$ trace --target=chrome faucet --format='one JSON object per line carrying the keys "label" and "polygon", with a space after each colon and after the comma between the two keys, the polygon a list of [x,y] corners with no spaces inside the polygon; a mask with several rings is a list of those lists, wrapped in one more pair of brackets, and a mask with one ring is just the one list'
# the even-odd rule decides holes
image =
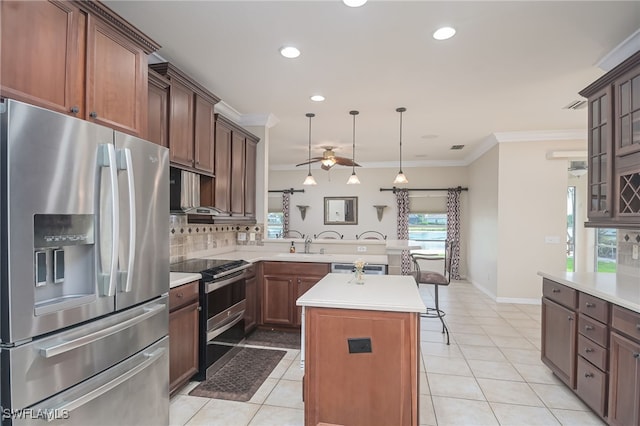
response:
{"label": "chrome faucet", "polygon": [[304,253],[306,254],[310,253],[310,246],[312,242],[311,237],[307,237],[305,240]]}

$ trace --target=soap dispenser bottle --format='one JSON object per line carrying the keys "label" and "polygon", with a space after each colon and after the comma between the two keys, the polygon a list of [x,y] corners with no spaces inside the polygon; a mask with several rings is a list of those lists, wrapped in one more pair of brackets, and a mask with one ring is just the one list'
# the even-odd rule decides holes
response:
{"label": "soap dispenser bottle", "polygon": [[293,240],[291,243],[290,249],[290,253],[295,253],[296,251],[296,249]]}

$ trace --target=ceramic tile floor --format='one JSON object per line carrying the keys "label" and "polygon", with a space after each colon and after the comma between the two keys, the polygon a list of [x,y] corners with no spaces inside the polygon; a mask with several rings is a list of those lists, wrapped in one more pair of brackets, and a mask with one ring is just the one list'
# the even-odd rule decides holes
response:
{"label": "ceramic tile floor", "polygon": [[[421,318],[420,425],[578,425],[580,426],[605,424],[558,380],[540,360],[540,306],[496,303],[470,284],[463,282],[456,282],[440,290],[440,307],[447,312],[446,321],[450,330],[451,345],[447,345],[438,319]],[[237,402],[189,396],[188,392],[198,383],[191,383],[170,400],[170,425],[217,425],[230,426],[303,425],[302,373],[299,367],[299,350],[288,350],[287,354],[249,402]],[[420,293],[428,306],[433,306],[432,286],[421,286]]]}

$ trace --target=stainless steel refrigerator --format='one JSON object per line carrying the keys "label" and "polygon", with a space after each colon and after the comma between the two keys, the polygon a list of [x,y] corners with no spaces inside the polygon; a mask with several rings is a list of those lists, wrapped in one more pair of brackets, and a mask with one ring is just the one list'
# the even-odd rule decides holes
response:
{"label": "stainless steel refrigerator", "polygon": [[3,425],[41,424],[43,416],[63,425],[168,424],[169,391],[168,386],[169,196],[168,150],[155,144],[88,122],[15,101],[5,100],[0,105],[0,282],[0,406]]}

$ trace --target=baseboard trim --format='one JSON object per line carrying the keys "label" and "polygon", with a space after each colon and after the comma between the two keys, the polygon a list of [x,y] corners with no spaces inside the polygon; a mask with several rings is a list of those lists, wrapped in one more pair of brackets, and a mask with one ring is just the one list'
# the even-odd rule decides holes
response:
{"label": "baseboard trim", "polygon": [[491,292],[491,291],[474,281],[471,281],[472,285],[478,289],[493,300],[494,301],[496,301],[497,297],[496,295]]}

